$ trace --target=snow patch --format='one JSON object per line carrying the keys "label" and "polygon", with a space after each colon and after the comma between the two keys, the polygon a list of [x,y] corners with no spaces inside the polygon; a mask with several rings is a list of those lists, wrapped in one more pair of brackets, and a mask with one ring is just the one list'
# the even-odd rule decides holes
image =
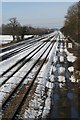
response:
{"label": "snow patch", "polygon": [[68,48],[72,48],[72,43],[68,43]]}
{"label": "snow patch", "polygon": [[70,67],[68,67],[69,72],[74,72],[74,67],[72,66]]}
{"label": "snow patch", "polygon": [[52,65],[51,64],[50,75],[56,71],[56,67]]}
{"label": "snow patch", "polygon": [[64,56],[60,56],[60,62],[64,62]]}
{"label": "snow patch", "polygon": [[2,44],[7,43],[8,43],[12,41],[13,39],[14,38],[10,35],[0,35],[0,44],[4,43]]}
{"label": "snow patch", "polygon": [[72,81],[70,82],[76,82],[76,80],[73,74],[69,79]]}
{"label": "snow patch", "polygon": [[17,86],[14,84],[5,84],[1,86],[0,91],[1,92],[9,93]]}
{"label": "snow patch", "polygon": [[47,97],[45,102],[45,106],[43,111],[42,118],[45,118],[48,114],[50,111],[51,102],[51,98],[49,97]]}
{"label": "snow patch", "polygon": [[53,82],[54,82],[54,75],[50,75],[50,81]]}
{"label": "snow patch", "polygon": [[68,55],[67,58],[68,61],[74,63],[72,62],[76,62],[74,61],[78,58],[77,57],[72,55]]}
{"label": "snow patch", "polygon": [[6,94],[5,92],[1,92],[0,90],[0,105],[9,94],[8,93]]}
{"label": "snow patch", "polygon": [[65,68],[63,67],[59,67],[58,70],[59,73],[62,74],[65,72]]}
{"label": "snow patch", "polygon": [[53,87],[53,83],[52,83],[48,81],[47,82],[46,87],[50,89],[54,88]]}
{"label": "snow patch", "polygon": [[58,76],[58,81],[61,82],[65,82],[65,77],[63,76]]}

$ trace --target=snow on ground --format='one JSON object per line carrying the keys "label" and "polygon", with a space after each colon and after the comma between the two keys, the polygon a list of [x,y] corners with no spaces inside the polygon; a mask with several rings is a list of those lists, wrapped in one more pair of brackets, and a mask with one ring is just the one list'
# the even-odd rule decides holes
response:
{"label": "snow on ground", "polygon": [[[55,68],[51,68],[51,66],[53,59],[53,55],[56,53],[54,52],[57,44],[55,43],[48,57],[48,62],[45,64],[43,66],[38,76],[37,75],[38,83],[36,90],[34,94],[34,96],[33,101],[31,98],[31,100],[29,103],[29,108],[26,108],[25,111],[24,116],[23,114],[24,118],[35,118],[35,117],[37,118],[42,114],[43,117],[49,113],[51,104],[51,92],[53,88],[53,83],[48,81],[48,79],[50,75],[50,69],[54,69],[55,71]],[[45,88],[49,89],[48,90],[47,95],[47,99],[46,96],[44,95],[45,93]],[[43,102],[45,106],[44,107],[43,111],[42,113],[43,104]],[[33,103],[31,103],[32,100]],[[46,101],[45,99],[46,97]]]}
{"label": "snow on ground", "polygon": [[72,54],[74,53],[70,53],[67,49],[66,47],[65,50],[63,51],[65,51],[67,55],[67,59],[68,61],[73,63],[77,58],[77,57]]}
{"label": "snow on ground", "polygon": [[[43,83],[39,81],[39,84],[38,84],[34,94],[33,100],[32,98],[29,102],[29,108],[26,108],[23,116],[25,117],[23,118],[33,118],[37,117],[42,114],[42,107],[43,109],[42,105],[42,101],[43,103],[42,97],[45,92],[45,87]],[[41,80],[42,82],[42,79],[45,79],[41,77],[40,79],[40,76],[38,76],[38,80]],[[43,73],[42,69],[43,70],[46,68],[46,64],[44,68],[43,66],[41,70],[42,72],[40,73]],[[42,76],[46,78],[46,76],[43,76],[42,74]]]}
{"label": "snow on ground", "polygon": [[[35,72],[35,70],[36,72],[39,66],[35,66],[32,71],[27,77],[28,78],[33,78],[33,76]],[[50,48],[50,46],[46,51],[45,53],[41,58],[41,60],[44,60],[45,56],[46,54],[47,56],[48,51],[49,53]],[[30,64],[29,63],[28,64],[26,67],[31,68],[27,66]],[[26,83],[24,80],[24,85]],[[38,56],[37,54],[36,58]],[[34,56],[33,59],[34,61]],[[32,66],[31,64],[30,66]],[[39,53],[39,55],[40,55],[40,54]],[[45,65],[44,64],[44,66],[45,66]],[[21,70],[20,69],[20,71],[21,71]],[[27,80],[27,79],[26,78],[26,80]]]}
{"label": "snow on ground", "polygon": [[34,35],[24,35],[24,39],[30,38]]}
{"label": "snow on ground", "polygon": [[[39,57],[43,52],[44,54],[45,49],[47,52],[46,48],[51,44],[49,43],[47,43],[46,46],[44,46],[40,51],[39,49],[39,53],[38,51],[34,56],[35,61],[37,57],[38,59]],[[45,53],[46,53],[46,52],[45,51]]]}
{"label": "snow on ground", "polygon": [[[21,46],[17,46],[16,48],[0,53],[0,57],[2,57],[4,55],[10,52],[19,51],[19,53],[23,51],[22,49],[24,49],[27,50],[32,48],[35,47],[36,45],[39,45],[41,43],[41,41],[35,42],[35,43],[31,43],[30,41],[29,42],[27,42],[27,45],[25,41],[23,41],[21,43],[24,42],[25,44],[21,45]],[[19,44],[19,43],[16,43],[16,44]],[[19,51],[20,50],[20,51]],[[22,50],[22,51],[21,51]]]}
{"label": "snow on ground", "polygon": [[77,57],[73,55],[69,55],[68,53],[67,59],[68,61],[73,63],[77,58]]}
{"label": "snow on ground", "polygon": [[74,72],[74,67],[72,66],[70,67],[68,67],[69,72]]}
{"label": "snow on ground", "polygon": [[[10,42],[14,40],[13,39],[12,35],[0,35],[0,44],[5,44]],[[25,39],[28,38],[32,37],[34,35],[25,35],[24,37]]]}
{"label": "snow on ground", "polygon": [[34,45],[32,44],[31,46],[31,43],[29,48],[29,44],[26,45],[25,43],[24,45],[18,46],[15,48],[4,52],[0,53],[0,56],[2,56],[6,54],[11,52],[15,51],[19,50],[17,51],[24,49],[22,48],[26,48],[26,50],[32,47]]}
{"label": "snow on ground", "polygon": [[0,105],[4,100],[5,98],[9,96],[8,92],[7,94],[4,92],[0,92]]}
{"label": "snow on ground", "polygon": [[[16,84],[12,85],[14,84],[8,83],[10,84],[4,84],[4,85],[0,87],[0,92],[9,93],[15,88]],[[5,96],[6,96],[6,95],[5,94]]]}
{"label": "snow on ground", "polygon": [[[7,96],[9,95],[17,85],[22,80],[22,78],[24,75],[26,75],[27,72],[31,68],[32,65],[31,65],[31,62],[32,64],[34,63],[32,61],[30,61],[30,64],[28,62],[25,68],[25,71],[23,71],[23,72],[19,71],[14,74],[13,77],[10,78],[10,79],[8,79],[8,81],[3,85],[0,87],[0,93],[3,92],[5,93],[5,98],[3,97],[3,102]],[[24,70],[24,67],[21,68],[21,70]],[[9,94],[6,93],[9,93]],[[28,68],[26,69],[26,68]],[[30,67],[29,66],[30,66]],[[27,70],[27,71],[26,70]]]}
{"label": "snow on ground", "polygon": [[[58,42],[60,38],[61,40],[62,40],[64,36],[63,36],[61,32],[59,32],[61,38],[58,37],[56,42],[55,42],[51,51],[47,58],[48,62],[47,60],[44,65],[42,67],[39,74],[38,75],[36,80],[35,83],[37,83],[37,86],[35,91],[33,95],[32,96],[31,100],[29,102],[28,108],[27,106],[23,115],[23,118],[33,118],[33,119],[41,117],[44,118],[46,118],[50,111],[51,107],[52,92],[54,87],[56,84],[60,86],[58,87],[62,87],[64,85],[61,83],[59,84],[58,82],[65,82],[65,80],[66,80],[64,75],[65,71],[65,67],[61,66],[57,66],[57,62],[59,62],[58,59],[58,55],[57,57],[56,53],[59,49],[57,48],[59,44]],[[45,53],[41,59],[42,60],[44,59],[48,52],[50,48],[47,46],[51,43],[49,41],[35,56],[27,63],[11,78],[7,81],[5,85],[3,85],[0,89],[0,96],[1,94],[0,102],[6,98],[4,97],[9,95],[9,94],[16,86],[21,80],[24,75],[28,72],[31,67],[40,56],[45,50],[48,47],[48,48]],[[39,66],[35,67],[34,67],[30,74],[27,77],[24,81],[24,82],[22,83],[27,85],[33,78],[33,77]],[[65,45],[65,54],[67,54],[67,60],[70,61],[74,62],[76,59],[76,57],[71,53],[69,53]],[[60,47],[60,51],[59,58],[60,62],[64,62],[64,56],[62,55],[63,51],[63,44],[61,44]],[[67,68],[69,72],[74,72],[74,67],[72,66]],[[71,80],[71,82],[75,82],[75,78],[72,74],[72,76],[70,76],[69,80]],[[56,92],[54,95],[54,101],[58,99],[58,95]],[[57,83],[56,81],[55,83],[55,73],[58,73],[57,79]],[[25,55],[27,54],[24,51]],[[5,76],[6,77],[2,79],[4,79],[7,77]],[[9,85],[10,83],[10,87]],[[57,94],[57,98],[56,96]],[[71,48],[71,45],[70,46]],[[55,106],[55,103],[54,104]]]}
{"label": "snow on ground", "polygon": [[63,53],[63,49],[61,47],[60,49],[60,53]]}
{"label": "snow on ground", "polygon": [[60,56],[60,62],[64,62],[64,56]]}
{"label": "snow on ground", "polygon": [[51,77],[52,71],[55,72],[56,71],[56,67],[52,65],[51,64],[50,75]]}
{"label": "snow on ground", "polygon": [[[49,114],[51,107],[51,95],[50,97],[48,93],[48,96],[45,101],[45,106],[43,111],[42,118],[44,118]],[[51,91],[50,92],[51,94]]]}
{"label": "snow on ground", "polygon": [[[38,44],[32,45],[34,46],[30,49],[17,54],[15,56],[11,57],[10,58],[0,62],[0,74],[4,73],[2,72],[5,71],[9,68],[19,60],[26,56],[28,54],[37,47],[40,43],[36,43]],[[27,56],[30,57],[32,55]]]}
{"label": "snow on ground", "polygon": [[[34,56],[32,60],[27,63],[17,72],[9,79],[8,80],[5,84],[0,87],[0,92],[2,92],[6,93],[5,95],[6,97],[7,93],[11,93],[13,89],[17,86],[17,82],[18,83],[22,80],[23,76],[27,75],[26,74],[30,69],[36,61],[45,50],[48,46],[50,43],[47,43],[46,46],[45,46],[35,55]],[[44,57],[45,57],[46,52],[48,53],[49,50],[48,50],[45,52]],[[6,79],[5,77],[4,81]],[[15,80],[16,78],[16,82]],[[49,49],[49,48],[48,47],[48,49]],[[29,52],[29,51],[28,50],[28,52]],[[6,66],[5,65],[5,67],[6,67]],[[31,78],[31,75],[30,76]],[[33,77],[33,76],[32,75],[32,77]],[[43,59],[44,59],[44,58],[43,58]]]}
{"label": "snow on ground", "polygon": [[0,85],[5,81],[7,77],[5,76],[4,76],[0,78]]}
{"label": "snow on ground", "polygon": [[59,67],[58,70],[59,73],[62,74],[65,72],[65,68],[63,67]]}
{"label": "snow on ground", "polygon": [[5,83],[9,84],[13,83],[11,84],[16,84],[20,83],[20,82],[22,78],[18,76],[19,77],[12,76],[14,77],[12,77]]}
{"label": "snow on ground", "polygon": [[72,81],[70,82],[76,82],[76,80],[73,74],[69,79]]}
{"label": "snow on ground", "polygon": [[68,48],[72,48],[72,43],[68,43]]}
{"label": "snow on ground", "polygon": [[0,44],[3,44],[11,42],[13,39],[14,38],[10,35],[0,35]]}
{"label": "snow on ground", "polygon": [[58,76],[58,81],[61,82],[65,82],[65,77],[63,76]]}

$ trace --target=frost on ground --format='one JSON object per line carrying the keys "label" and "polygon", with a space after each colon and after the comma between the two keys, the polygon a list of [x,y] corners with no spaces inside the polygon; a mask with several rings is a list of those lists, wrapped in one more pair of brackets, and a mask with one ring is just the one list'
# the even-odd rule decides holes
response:
{"label": "frost on ground", "polygon": [[[12,35],[0,35],[0,44],[5,44],[10,42],[14,40],[13,39]],[[25,39],[30,38],[34,35],[25,35],[24,37]]]}
{"label": "frost on ground", "polygon": [[7,43],[8,43],[12,41],[13,39],[14,38],[10,35],[0,35],[0,44],[4,43],[2,44]]}
{"label": "frost on ground", "polygon": [[[44,118],[46,119],[50,113],[53,108],[53,113],[54,118],[56,116],[55,113],[57,114],[57,111],[58,107],[62,107],[63,106],[58,106],[59,101],[63,102],[64,104],[63,98],[60,98],[60,95],[64,94],[67,97],[64,99],[69,99],[71,103],[69,104],[71,104],[70,109],[71,107],[71,113],[72,115],[75,110],[75,107],[73,112],[73,110],[72,110],[74,98],[73,97],[73,93],[71,89],[71,84],[73,85],[76,81],[80,81],[80,78],[76,79],[75,74],[74,76],[75,68],[73,65],[74,62],[77,58],[74,54],[69,52],[67,49],[67,45],[63,46],[64,41],[62,41],[64,37],[59,31],[60,36],[56,37],[57,35],[51,39],[51,41],[46,44],[46,46],[45,46],[34,55],[32,59],[28,62],[17,72],[3,85],[1,86],[0,91],[0,104],[3,100],[4,102],[6,99],[13,90],[18,84],[21,80],[26,74],[38,59],[42,53],[46,50],[46,51],[45,54],[41,57],[40,61],[32,70],[27,76],[24,80],[22,84],[26,86],[26,88],[29,87],[29,86],[33,79],[35,75],[35,74],[40,66],[41,63],[45,58],[51,46],[49,47],[50,42],[53,42],[54,44],[53,47],[40,71],[36,79],[35,80],[33,87],[31,90],[31,92],[27,98],[25,104],[24,104],[20,115],[18,116],[21,118],[26,119],[24,118],[30,119],[28,118],[34,119],[38,119]],[[21,54],[23,58],[25,56],[34,48],[30,48],[32,49],[20,53],[11,59],[9,58],[7,61],[0,63],[5,66],[5,64],[6,64],[10,62],[10,67],[13,61],[14,64],[14,61],[12,60],[16,59],[15,61],[16,63]],[[10,73],[7,74],[1,79],[0,84],[5,80]],[[73,46],[70,43],[68,47],[70,48]],[[8,66],[6,65],[7,68],[3,67],[3,73],[4,69],[8,69]],[[26,58],[28,58],[34,53],[32,53]],[[13,74],[14,69],[11,69],[13,70],[9,72],[12,72]],[[61,94],[59,91],[61,91],[62,90]],[[55,44],[54,42],[56,40]],[[47,51],[46,49],[48,47]],[[69,66],[68,64],[69,62]],[[76,72],[78,72],[77,70]],[[67,86],[68,84],[68,88]],[[63,111],[65,111],[64,109]],[[59,112],[61,112],[60,110]],[[36,46],[37,48],[37,45]],[[16,71],[16,68],[15,69]],[[67,78],[69,79],[66,79]]]}
{"label": "frost on ground", "polygon": [[31,99],[31,101],[29,103],[29,107],[28,107],[25,109],[24,118],[33,118],[46,117],[46,115],[50,112],[51,102],[51,95],[53,87],[52,78],[50,83],[49,80],[48,82],[51,73],[50,72],[52,68],[55,72],[56,68],[55,67],[51,67],[51,66],[53,59],[53,55],[56,53],[54,52],[57,47],[57,43],[55,43],[52,50],[51,51],[48,57],[48,61],[42,68],[37,78],[38,78],[39,81],[34,94],[33,99]]}
{"label": "frost on ground", "polygon": [[72,48],[72,43],[68,43],[68,48]]}
{"label": "frost on ground", "polygon": [[[62,63],[64,63],[65,59],[63,55],[64,55],[64,52],[67,56],[67,61],[71,61],[73,63],[76,59],[76,58],[71,52],[70,54],[66,47],[66,43],[65,45],[65,49],[63,49],[63,44],[60,45],[60,48],[58,48],[59,46],[59,38],[57,38],[57,42],[55,42],[55,43],[52,50],[49,55],[48,57],[48,61],[42,68],[38,76],[38,84],[35,91],[34,95],[30,101],[29,100],[29,105],[25,110],[24,115],[23,113],[23,118],[47,118],[50,112],[51,108],[53,91],[54,88],[56,92],[58,89],[58,85],[60,89],[61,88],[63,87],[63,83],[67,82],[66,81],[64,74],[66,70],[65,66],[61,66]],[[71,66],[67,68],[70,73],[73,73],[74,72],[74,68],[75,67]],[[75,79],[73,75],[69,78],[71,82],[75,82]],[[54,100],[52,101],[56,101],[56,100],[58,96],[58,93],[55,93],[54,96]],[[54,103],[54,110],[56,110],[57,109]],[[56,80],[55,75],[57,75],[57,79]],[[57,56],[57,53],[59,53],[59,56]],[[57,103],[59,99],[60,98],[58,98]],[[71,47],[71,43],[70,46],[68,47]],[[61,36],[62,38],[64,37],[62,36]],[[53,39],[50,40],[53,41]],[[57,63],[60,62],[59,64]],[[57,94],[57,97],[56,96]]]}

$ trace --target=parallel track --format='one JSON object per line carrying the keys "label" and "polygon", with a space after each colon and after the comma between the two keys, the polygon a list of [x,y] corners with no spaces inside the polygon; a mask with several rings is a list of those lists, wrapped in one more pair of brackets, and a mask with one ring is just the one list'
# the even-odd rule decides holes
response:
{"label": "parallel track", "polygon": [[[38,63],[43,56],[44,56],[46,51],[48,51],[46,56],[42,62],[41,63],[38,69],[35,74],[35,75],[32,80],[31,84],[29,85],[28,89],[24,95],[21,99],[21,100],[18,104],[15,112],[12,113],[14,113],[11,118],[14,119],[18,111],[18,108],[21,108],[22,105],[28,95],[30,91],[33,86],[35,80],[38,74],[46,60],[48,55],[49,55],[50,52],[53,46],[52,44],[53,44],[52,42],[48,43],[48,41],[53,37],[51,37],[47,39],[48,40],[44,42],[40,42],[42,43],[40,44],[34,49],[24,57],[11,66],[10,68],[3,72],[1,76],[0,77],[2,77],[12,70],[13,68],[19,64],[20,64],[14,72],[13,70],[13,73],[7,77],[7,80],[6,78],[4,82],[3,80],[2,87],[12,76],[13,78],[13,74],[14,76],[16,72],[17,73],[26,63],[31,62],[29,61],[35,57],[33,56],[36,56],[41,49],[45,48],[41,54],[39,56],[34,62],[34,63],[22,78],[21,80],[11,92],[8,97],[9,98],[6,98],[3,102],[2,106],[2,110],[5,111],[7,107],[7,104],[10,104],[10,101],[16,93],[17,96],[17,92],[21,87],[22,85],[23,87],[23,83],[28,75],[32,70]],[[5,118],[5,116],[2,117]]]}
{"label": "parallel track", "polygon": [[[29,96],[31,93],[32,90],[34,95],[34,87],[37,80],[39,74],[42,69],[43,66],[45,66],[46,62],[53,47],[55,42],[58,43],[53,56],[54,58],[54,54],[57,58],[57,61],[53,60],[51,64],[56,68],[56,71],[51,73],[54,77],[52,84],[54,85],[52,89],[53,90],[52,95],[52,102],[54,103],[51,107],[52,110],[50,114],[50,118],[54,118],[52,119],[58,118],[61,113],[59,107],[62,107],[60,103],[60,99],[64,100],[64,95],[65,97],[65,99],[68,100],[69,103],[67,104],[70,104],[69,108],[68,108],[70,112],[70,118],[79,118],[79,115],[77,109],[76,111],[76,106],[74,102],[74,97],[73,99],[74,94],[72,88],[73,90],[73,83],[68,79],[70,78],[72,74],[70,73],[68,69],[68,65],[67,54],[64,47],[64,41],[59,32],[54,36],[49,36],[45,41],[44,37],[42,38],[40,38],[36,41],[31,41],[26,47],[26,44],[22,45],[24,47],[22,48],[16,48],[15,50],[11,51],[10,52],[3,55],[4,56],[4,60],[8,61],[8,59],[12,57],[13,60],[14,55],[20,54],[18,53],[20,52],[27,51],[27,52],[22,58],[18,60],[14,63],[12,63],[12,65],[4,71],[3,70],[1,76],[0,74],[0,78],[1,78],[4,80],[0,86],[2,88],[3,86],[3,88],[8,84],[13,85],[13,88],[8,92],[5,91],[5,89],[1,89],[4,91],[0,91],[1,92],[5,92],[5,96],[6,95],[2,102],[1,110],[3,114],[2,116],[2,120],[7,119],[7,118],[10,119],[15,120],[19,119],[19,116],[23,107],[24,106],[26,101],[28,101]],[[66,88],[66,92],[61,93],[60,83],[64,84],[64,88]],[[65,82],[61,82],[57,80],[59,80],[59,76],[64,76],[65,78]],[[20,78],[19,81],[14,82],[17,76],[18,78],[21,72],[24,72]],[[63,62],[60,62],[60,54],[61,54],[63,54],[64,58],[64,65]],[[63,74],[59,72],[60,67],[64,67],[65,69]],[[30,79],[29,83],[23,83],[28,79]],[[43,106],[42,111],[44,110],[45,106],[45,103]],[[63,50],[63,52],[61,53],[60,52],[61,47]],[[35,44],[37,46],[34,48],[32,48]],[[47,97],[47,93],[45,93],[46,95],[45,99],[46,99]],[[51,42],[50,40],[54,37],[54,38]],[[65,110],[64,113],[66,115],[69,113],[65,113]],[[31,49],[28,53],[28,48],[29,50],[31,48]],[[5,77],[5,81],[3,78]],[[50,83],[50,79],[48,78]],[[44,90],[48,89],[50,88],[47,88]],[[42,113],[41,115],[43,115],[43,111]],[[44,99],[44,103],[46,102],[45,101]],[[5,63],[5,62],[6,61],[2,62]],[[62,98],[59,97],[63,96],[62,97]],[[12,80],[14,81],[9,81]],[[14,110],[13,108],[14,106]],[[40,40],[42,41],[39,41]]]}

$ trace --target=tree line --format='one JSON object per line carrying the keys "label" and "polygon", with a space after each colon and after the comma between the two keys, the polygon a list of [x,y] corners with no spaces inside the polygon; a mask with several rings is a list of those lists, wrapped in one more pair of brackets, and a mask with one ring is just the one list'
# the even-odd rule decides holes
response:
{"label": "tree line", "polygon": [[14,42],[16,38],[18,40],[23,40],[24,39],[24,35],[40,35],[47,34],[54,31],[53,29],[41,28],[35,28],[31,26],[23,26],[18,22],[17,18],[13,17],[15,18],[11,18],[10,17],[9,22],[8,24],[2,24],[1,28],[0,29],[0,33],[3,35],[12,35],[13,37]]}
{"label": "tree line", "polygon": [[68,12],[67,10],[67,15],[65,17],[65,21],[63,29],[62,27],[61,30],[64,34],[64,35],[69,36],[73,39],[79,43],[80,43],[80,1],[76,3],[69,7]]}

